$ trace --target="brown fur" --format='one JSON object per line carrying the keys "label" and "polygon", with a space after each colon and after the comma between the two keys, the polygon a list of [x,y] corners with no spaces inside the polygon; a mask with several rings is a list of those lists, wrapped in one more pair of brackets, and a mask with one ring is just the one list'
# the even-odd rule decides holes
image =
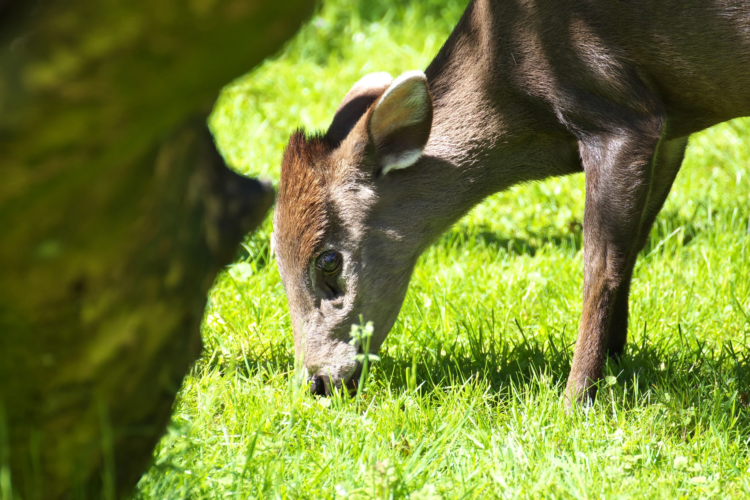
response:
{"label": "brown fur", "polygon": [[331,148],[325,137],[316,136],[308,139],[303,130],[298,130],[292,135],[283,156],[275,223],[276,252],[282,252],[292,268],[306,270],[311,257],[320,245],[328,225],[326,206],[326,189],[325,162]]}
{"label": "brown fur", "polygon": [[[289,298],[298,352],[305,351],[312,376],[325,366],[336,383],[351,376],[353,351],[346,348],[348,327],[361,316],[376,323],[371,350],[376,352],[396,319],[417,257],[435,239],[484,197],[522,182],[586,171],[583,313],[566,393],[569,403],[593,398],[607,354],[617,357],[624,351],[627,334],[628,296],[634,264],[681,165],[689,135],[717,123],[750,113],[750,2],[738,0],[476,0],[471,3],[448,40],[424,73],[431,98],[417,104],[432,108],[428,142],[424,142],[425,121],[415,131],[398,124],[418,116],[404,107],[415,95],[398,102],[398,92],[385,92],[396,100],[381,108],[395,144],[375,144],[367,132],[373,112],[365,109],[383,89],[374,85],[367,93],[355,85],[334,119],[340,144],[328,154],[325,171],[319,169],[320,155],[300,147],[294,136],[284,163],[277,215],[278,247],[287,246],[278,260]],[[315,277],[303,283],[316,247],[341,250],[346,267],[338,282],[339,293],[327,298],[317,286]],[[384,175],[378,165],[394,153],[409,152],[421,147],[419,159]]]}

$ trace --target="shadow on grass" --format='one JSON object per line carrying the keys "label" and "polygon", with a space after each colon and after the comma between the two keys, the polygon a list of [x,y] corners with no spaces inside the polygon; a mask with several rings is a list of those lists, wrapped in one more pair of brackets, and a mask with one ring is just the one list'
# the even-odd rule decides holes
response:
{"label": "shadow on grass", "polygon": [[[640,408],[658,414],[657,420],[671,434],[682,440],[689,440],[711,428],[733,433],[746,443],[750,437],[750,350],[747,345],[728,342],[717,346],[710,346],[705,342],[686,343],[680,334],[669,342],[654,344],[645,336],[630,344],[626,353],[619,361],[608,360],[598,397],[609,408],[612,399],[617,407],[624,409]],[[423,351],[416,356],[417,385],[421,393],[428,396],[465,383],[483,383],[496,395],[495,402],[500,408],[511,397],[510,387],[520,391],[533,390],[542,380],[557,389],[562,399],[572,357],[573,345],[564,346],[558,338],[525,338],[519,341],[503,341],[496,338],[485,338],[478,332],[469,332],[468,342]],[[384,355],[378,366],[376,379],[384,380],[393,392],[409,391],[408,370],[412,367],[412,360]]]}
{"label": "shadow on grass", "polygon": [[497,234],[489,231],[484,231],[477,233],[474,237],[476,241],[487,246],[492,247],[505,249],[510,255],[527,255],[532,257],[536,255],[537,251],[544,246],[563,247],[570,248],[577,252],[581,250],[582,246],[582,232],[579,225],[573,232],[564,234],[542,234],[529,231],[527,238],[506,238],[498,236]]}
{"label": "shadow on grass", "polygon": [[[656,421],[670,434],[685,441],[700,436],[709,429],[732,434],[746,444],[750,438],[750,346],[729,342],[717,346],[696,340],[686,341],[680,332],[655,344],[645,332],[629,343],[626,353],[619,361],[608,360],[598,398],[606,408],[635,409],[657,413]],[[570,367],[574,345],[564,345],[564,334],[543,338],[523,336],[522,340],[504,340],[493,334],[489,326],[475,327],[466,324],[457,326],[462,330],[459,340],[451,345],[424,346],[413,352],[412,356],[392,355],[386,350],[370,375],[369,387],[385,386],[393,393],[410,392],[409,371],[416,367],[416,390],[428,398],[436,397],[447,389],[469,383],[484,384],[493,396],[490,403],[502,408],[512,397],[511,388],[521,392],[538,390],[541,379],[558,391],[561,399]],[[247,376],[271,379],[293,371],[293,361],[290,353],[277,351],[273,357],[253,356],[237,362],[235,368]]]}
{"label": "shadow on grass", "polygon": [[[750,346],[730,342],[716,346],[710,346],[705,342],[685,343],[678,334],[669,343],[653,344],[647,337],[630,342],[625,354],[618,360],[608,360],[605,374],[615,376],[618,385],[631,388],[636,393],[644,394],[649,391],[655,394],[666,391],[689,393],[692,399],[704,397],[703,389],[713,392],[720,386],[724,390],[736,390],[746,404],[750,387]],[[564,387],[570,368],[574,345],[564,345],[560,338],[525,338],[519,341],[501,340],[494,336],[484,337],[482,330],[472,330],[462,325],[464,342],[423,350],[415,355],[418,379],[437,389],[446,381],[466,381],[473,378],[486,382],[493,390],[498,391],[511,383],[517,386],[523,386],[533,382],[541,372],[547,374],[551,382]],[[394,390],[407,389],[406,369],[413,365],[412,359],[384,354],[378,367]]]}
{"label": "shadow on grass", "polygon": [[461,226],[443,235],[437,245],[450,248],[461,248],[471,245],[477,245],[492,248],[498,251],[503,250],[509,254],[518,256],[523,255],[534,256],[543,247],[548,245],[571,248],[578,252],[582,247],[582,226],[578,223],[570,223],[571,231],[566,233],[542,232],[527,231],[525,237],[507,237],[488,230],[479,230]]}
{"label": "shadow on grass", "polygon": [[[521,389],[538,382],[538,374],[544,373],[550,384],[563,388],[570,369],[574,344],[565,344],[565,332],[542,338],[526,334],[520,324],[516,324],[522,340],[502,339],[489,320],[477,325],[462,323],[456,326],[461,331],[453,344],[419,345],[410,355],[391,354],[387,348],[381,352],[381,361],[375,365],[370,382],[382,382],[395,392],[409,390],[408,370],[416,369],[417,384],[422,392],[443,390],[446,386],[465,383],[471,380],[485,382],[491,391],[501,393],[511,385]],[[658,343],[651,341],[648,331],[634,333],[631,329],[631,339],[623,356],[618,360],[608,360],[604,375],[615,377],[617,388],[624,389],[635,398],[646,397],[652,402],[679,401],[682,406],[700,405],[716,396],[716,392],[735,395],[743,407],[750,405],[750,345],[729,342],[713,346],[699,340],[686,340],[680,331],[665,339],[661,335]],[[269,347],[267,351],[238,358],[232,365],[246,376],[277,376],[294,370],[293,354],[286,349]],[[229,366],[226,362],[212,358],[206,361],[215,369],[224,370]],[[627,405],[636,404],[636,400],[622,400]]]}
{"label": "shadow on grass", "polygon": [[[461,248],[472,245],[478,245],[505,251],[509,254],[518,256],[525,255],[534,257],[539,250],[546,246],[572,249],[575,253],[583,249],[583,225],[578,221],[574,220],[569,222],[566,231],[553,226],[544,227],[537,231],[526,230],[524,237],[510,237],[487,230],[460,226],[445,234],[438,243],[439,246]],[[706,225],[699,215],[709,209],[705,203],[698,202],[691,216],[686,216],[675,210],[660,213],[641,252],[642,257],[664,249],[665,243],[676,236],[682,247],[687,246],[706,229]]]}
{"label": "shadow on grass", "polygon": [[[552,377],[552,383],[563,382],[570,368],[572,351],[564,344],[563,335],[552,335],[544,338],[527,335],[519,323],[509,327],[518,329],[523,339],[519,341],[503,339],[501,334],[497,332],[494,320],[491,316],[476,323],[463,321],[455,326],[459,331],[454,342],[450,344],[440,343],[414,351],[411,356],[393,356],[386,350],[382,355],[376,369],[393,390],[408,389],[407,371],[416,368],[417,385],[422,384],[422,391],[438,390],[447,385],[460,384],[472,379],[485,383],[494,391],[499,391],[511,382],[517,385],[529,384],[539,373],[544,372]],[[430,332],[420,332],[428,338],[432,336]]]}

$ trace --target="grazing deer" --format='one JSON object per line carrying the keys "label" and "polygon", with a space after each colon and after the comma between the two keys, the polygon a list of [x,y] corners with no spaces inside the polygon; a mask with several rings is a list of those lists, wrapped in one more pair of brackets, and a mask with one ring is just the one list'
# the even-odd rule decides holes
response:
{"label": "grazing deer", "polygon": [[626,344],[629,288],[634,264],[680,167],[690,134],[731,118],[750,115],[750,2],[739,0],[477,0],[471,3],[442,49],[424,73],[412,70],[393,80],[387,73],[365,75],[344,97],[326,134],[308,137],[300,130],[292,135],[283,158],[273,239],[279,268],[288,296],[296,350],[311,378],[313,393],[328,394],[333,387],[349,386],[358,368],[357,347],[350,344],[350,326],[361,318],[375,322],[370,352],[377,352],[398,315],[416,261],[429,244],[485,197],[519,183],[584,171],[585,181],[583,313],[566,391],[567,404],[592,400],[607,355],[620,356]]}

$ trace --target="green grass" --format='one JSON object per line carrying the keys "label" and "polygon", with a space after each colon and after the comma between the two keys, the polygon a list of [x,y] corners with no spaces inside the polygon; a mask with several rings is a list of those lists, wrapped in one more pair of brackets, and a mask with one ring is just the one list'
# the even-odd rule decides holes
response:
{"label": "green grass", "polygon": [[[295,382],[291,330],[286,300],[274,261],[269,256],[270,217],[246,242],[247,254],[220,276],[211,294],[203,330],[206,352],[184,383],[169,432],[156,451],[155,464],[139,483],[138,498],[412,498],[563,497],[648,498],[738,497],[750,494],[750,431],[748,337],[750,330],[750,119],[721,125],[692,138],[685,165],[636,268],[632,289],[630,342],[622,363],[610,365],[595,405],[588,411],[566,416],[561,399],[581,310],[582,263],[580,224],[584,198],[583,177],[577,176],[520,186],[486,200],[440,239],[419,261],[402,311],[359,400],[312,398]],[[460,15],[464,2],[350,2],[332,0],[279,56],[225,88],[210,122],[226,157],[242,171],[277,178],[281,152],[290,131],[301,124],[310,129],[326,127],[342,95],[363,73],[385,70],[393,74],[427,65]]]}

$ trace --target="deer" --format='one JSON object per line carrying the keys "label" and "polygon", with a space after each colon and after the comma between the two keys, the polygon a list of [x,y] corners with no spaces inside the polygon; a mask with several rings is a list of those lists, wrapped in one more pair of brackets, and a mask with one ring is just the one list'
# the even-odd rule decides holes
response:
{"label": "deer", "polygon": [[351,391],[360,372],[363,346],[351,341],[351,326],[362,320],[374,322],[368,353],[377,353],[397,318],[417,259],[437,238],[484,198],[517,184],[582,172],[585,178],[582,312],[564,399],[568,409],[593,403],[607,357],[618,360],[626,348],[630,284],[636,259],[681,167],[690,134],[734,118],[750,115],[750,2],[739,0],[473,0],[426,71],[409,71],[394,79],[385,72],[363,76],[342,99],[326,132],[308,135],[302,128],[292,133],[283,155],[272,241],[280,275],[287,295],[296,355],[315,395],[346,388]]}

